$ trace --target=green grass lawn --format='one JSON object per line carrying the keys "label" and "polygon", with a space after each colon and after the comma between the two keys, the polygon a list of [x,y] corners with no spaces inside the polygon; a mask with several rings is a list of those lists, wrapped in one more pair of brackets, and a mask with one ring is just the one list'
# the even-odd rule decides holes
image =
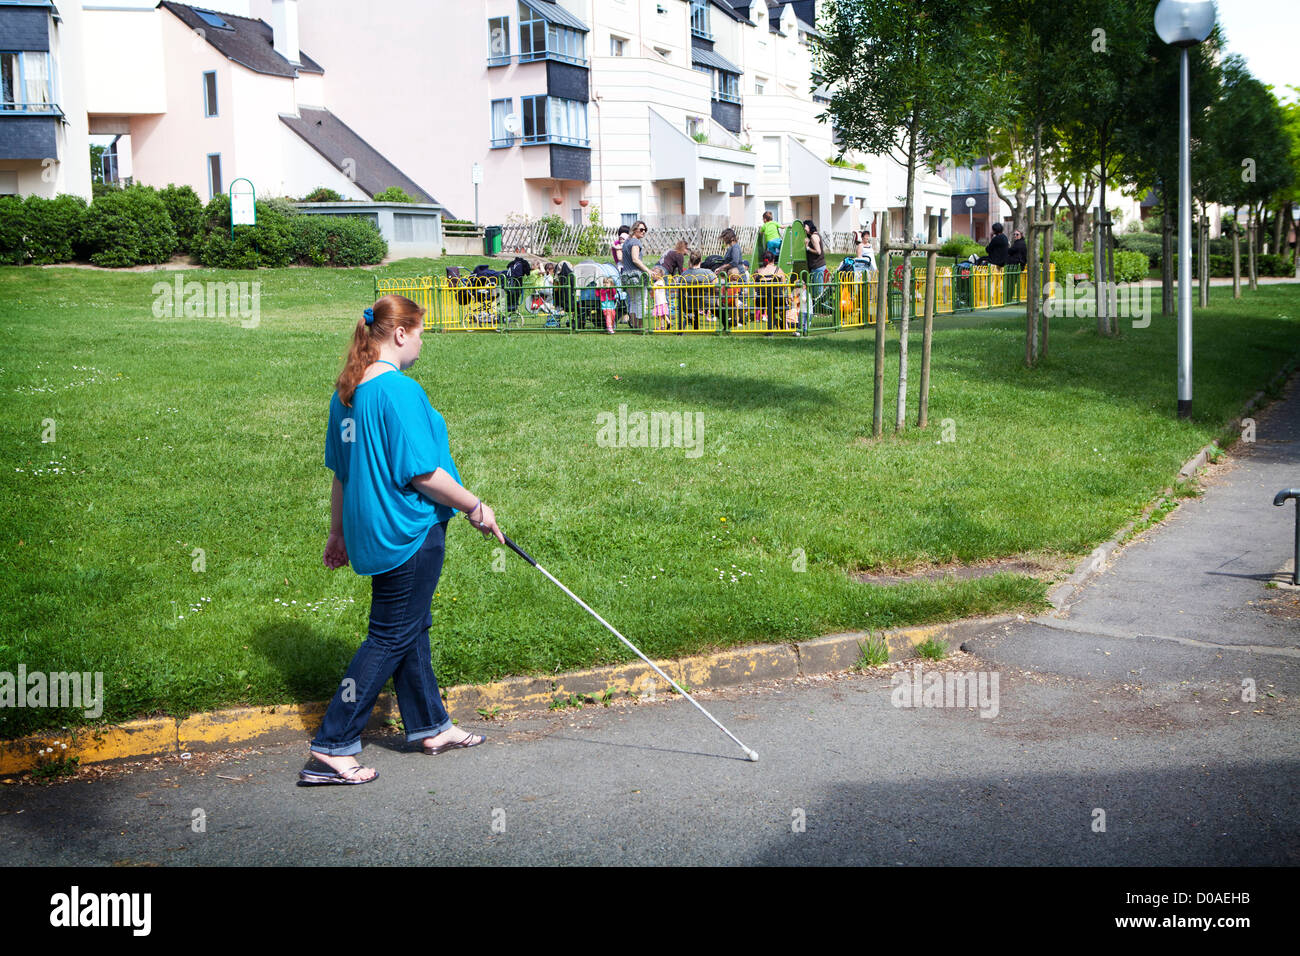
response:
{"label": "green grass lawn", "polygon": [[[1083,554],[1128,521],[1297,349],[1300,287],[1268,285],[1234,303],[1227,289],[1212,289],[1212,309],[1196,315],[1196,420],[1175,420],[1175,324],[1168,318],[1103,342],[1088,319],[1055,321],[1049,358],[1035,371],[1023,368],[1023,313],[1008,311],[939,319],[935,336],[931,428],[870,441],[873,332],[804,338],[430,334],[413,374],[449,422],[453,453],[465,483],[494,507],[506,532],[650,655],[670,656],[747,643],[807,638],[845,628],[878,628],[1043,605],[1044,584],[1018,575],[873,588],[852,580],[852,571],[1031,553]],[[260,326],[245,329],[237,318],[155,318],[151,287],[174,273],[0,268],[0,389],[6,397],[0,470],[0,671],[103,671],[106,721],[231,705],[328,699],[367,626],[369,580],[323,567],[330,474],[322,464],[327,406],[352,324],[371,297],[373,271],[312,269],[186,273],[186,278],[262,282]],[[631,655],[533,569],[456,521],[434,609],[434,667],[446,685],[625,661]],[[702,450],[598,447],[598,414],[634,411],[700,413]],[[0,709],[0,737],[82,720],[69,711]],[[428,272],[429,261],[398,262],[378,271],[399,276]],[[913,411],[921,325],[913,322]],[[55,441],[41,442],[51,419]]]}

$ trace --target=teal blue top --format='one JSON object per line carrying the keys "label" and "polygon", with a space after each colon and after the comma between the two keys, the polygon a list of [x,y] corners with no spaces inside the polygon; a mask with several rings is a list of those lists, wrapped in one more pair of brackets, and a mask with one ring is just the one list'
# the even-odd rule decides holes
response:
{"label": "teal blue top", "polygon": [[460,479],[450,452],[445,419],[433,408],[423,388],[416,381],[399,372],[386,372],[356,386],[351,409],[344,406],[336,390],[331,399],[324,461],[343,485],[343,534],[350,563],[359,575],[378,575],[400,566],[416,552],[433,524],[451,520],[457,509],[433,502],[409,485],[412,478],[443,468],[459,483]]}

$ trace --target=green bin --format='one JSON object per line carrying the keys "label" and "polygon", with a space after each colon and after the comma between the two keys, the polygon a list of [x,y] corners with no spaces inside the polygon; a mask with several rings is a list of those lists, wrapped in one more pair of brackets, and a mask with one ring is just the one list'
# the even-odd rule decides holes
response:
{"label": "green bin", "polygon": [[484,251],[485,255],[499,255],[502,250],[502,226],[487,226],[484,230]]}

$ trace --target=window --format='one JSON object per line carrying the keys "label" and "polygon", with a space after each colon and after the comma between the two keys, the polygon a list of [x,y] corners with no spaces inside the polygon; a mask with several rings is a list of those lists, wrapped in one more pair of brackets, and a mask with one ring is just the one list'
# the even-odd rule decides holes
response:
{"label": "window", "polygon": [[233,31],[234,28],[229,25],[220,15],[215,12],[195,9],[194,12],[209,26],[219,29]]}
{"label": "window", "polygon": [[740,103],[739,88],[739,77],[734,74],[721,71],[715,71],[714,100],[736,103]]}
{"label": "window", "polygon": [[641,186],[620,186],[618,192],[621,224],[631,226],[640,219],[641,191]]}
{"label": "window", "polygon": [[691,0],[691,25],[692,35],[708,40],[713,38],[710,31],[709,10],[708,0]]}
{"label": "window", "polygon": [[760,155],[762,160],[764,172],[780,172],[782,168],[780,137],[764,136],[761,141],[760,148]]}
{"label": "window", "polygon": [[512,146],[515,142],[515,135],[506,128],[507,117],[512,112],[513,100],[509,98],[491,101],[491,148],[499,148]]}
{"label": "window", "polygon": [[755,77],[755,94],[760,95],[764,93],[767,81],[766,78],[759,77]]}
{"label": "window", "polygon": [[217,86],[215,71],[203,72],[204,112],[205,117],[216,117],[218,113]]}
{"label": "window", "polygon": [[671,61],[671,52],[668,48],[654,47],[654,52],[666,61]]}
{"label": "window", "polygon": [[498,17],[489,19],[489,49],[488,66],[507,65],[510,60],[510,38],[509,17]]}
{"label": "window", "polygon": [[45,52],[2,52],[0,56],[0,109],[33,112],[57,112],[49,69],[49,55]]}
{"label": "window", "polygon": [[541,59],[554,59],[585,66],[585,35],[580,31],[549,23],[524,3],[519,3],[520,33],[520,63]]}
{"label": "window", "polygon": [[550,142],[584,147],[588,145],[586,102],[544,96],[522,97],[522,115],[523,141],[525,145]]}
{"label": "window", "polygon": [[704,122],[702,118],[698,116],[687,116],[687,132],[690,137],[695,138],[701,134],[708,134],[704,127]]}
{"label": "window", "polygon": [[610,56],[621,57],[626,56],[627,39],[611,35],[610,40]]}
{"label": "window", "polygon": [[211,198],[224,193],[221,170],[221,161],[220,154],[208,154],[207,158],[209,186],[209,194]]}

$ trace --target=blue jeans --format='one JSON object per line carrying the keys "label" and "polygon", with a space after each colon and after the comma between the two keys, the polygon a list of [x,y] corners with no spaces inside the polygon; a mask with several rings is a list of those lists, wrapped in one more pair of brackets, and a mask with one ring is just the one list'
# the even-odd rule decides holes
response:
{"label": "blue jeans", "polygon": [[320,729],[310,746],[313,751],[336,756],[353,755],[361,751],[360,737],[383,686],[392,677],[408,743],[435,735],[449,729],[453,724],[442,703],[432,666],[428,631],[432,623],[431,602],[444,561],[446,522],[433,524],[420,548],[401,566],[372,577],[372,600],[367,638],[358,649],[341,684],[329,704]]}

